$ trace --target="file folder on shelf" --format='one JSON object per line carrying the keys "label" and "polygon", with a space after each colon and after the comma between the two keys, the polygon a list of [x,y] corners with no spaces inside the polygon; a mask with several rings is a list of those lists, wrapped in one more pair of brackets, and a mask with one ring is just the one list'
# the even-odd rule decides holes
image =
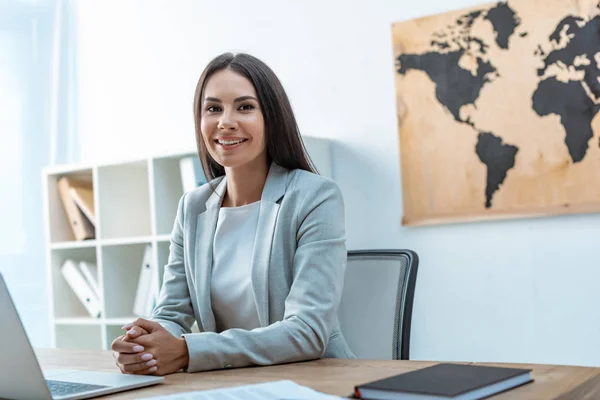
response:
{"label": "file folder on shelf", "polygon": [[97,318],[101,316],[101,306],[99,300],[77,267],[75,262],[68,258],[61,267],[61,273],[75,294],[79,299],[92,317]]}
{"label": "file folder on shelf", "polygon": [[151,245],[147,245],[145,249],[139,276],[133,311],[136,316],[146,317],[150,316],[154,308],[157,296],[157,273],[153,257]]}
{"label": "file folder on shelf", "polygon": [[96,228],[96,220],[94,202],[94,194],[91,186],[76,185],[72,181],[69,189],[69,193],[71,197],[80,210],[90,222]]}
{"label": "file folder on shelf", "polygon": [[83,240],[95,238],[95,229],[92,223],[87,218],[79,208],[71,196],[70,191],[73,180],[67,177],[62,177],[57,181],[60,198],[69,224],[70,225],[76,240]]}
{"label": "file folder on shelf", "polygon": [[98,275],[97,268],[96,264],[90,262],[84,261],[80,261],[78,264],[79,269],[90,287],[98,299],[101,299],[100,292],[100,288],[98,280]]}

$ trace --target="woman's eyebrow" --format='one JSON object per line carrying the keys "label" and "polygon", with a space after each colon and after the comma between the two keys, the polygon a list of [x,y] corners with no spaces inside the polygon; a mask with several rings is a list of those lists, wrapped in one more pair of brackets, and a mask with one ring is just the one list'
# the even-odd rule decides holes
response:
{"label": "woman's eyebrow", "polygon": [[254,100],[258,102],[258,101],[255,97],[248,95],[244,96],[242,96],[235,99],[234,102],[239,102],[247,100]]}
{"label": "woman's eyebrow", "polygon": [[[258,101],[255,97],[248,95],[244,96],[242,96],[235,99],[234,102],[239,102],[247,100],[254,100],[258,102]],[[214,97],[205,97],[205,102],[216,102],[220,103],[222,101],[218,98]]]}

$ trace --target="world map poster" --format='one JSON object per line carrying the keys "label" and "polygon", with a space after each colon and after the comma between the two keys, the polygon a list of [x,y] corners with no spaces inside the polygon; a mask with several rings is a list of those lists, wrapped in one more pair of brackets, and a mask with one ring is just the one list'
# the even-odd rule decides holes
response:
{"label": "world map poster", "polygon": [[403,224],[412,225],[499,218],[525,217],[584,212],[600,212],[600,5],[598,1],[571,0],[521,0],[513,2],[501,2],[393,24],[394,66],[403,195]]}

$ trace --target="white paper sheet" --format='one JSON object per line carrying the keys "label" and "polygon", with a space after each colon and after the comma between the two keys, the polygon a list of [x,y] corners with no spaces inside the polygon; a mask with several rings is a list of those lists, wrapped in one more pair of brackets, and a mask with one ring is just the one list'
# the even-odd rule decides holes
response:
{"label": "white paper sheet", "polygon": [[336,400],[343,399],[342,397],[334,396],[321,393],[307,387],[299,385],[292,381],[288,380],[279,381],[225,388],[211,390],[180,393],[171,395],[150,397],[145,399],[152,400]]}

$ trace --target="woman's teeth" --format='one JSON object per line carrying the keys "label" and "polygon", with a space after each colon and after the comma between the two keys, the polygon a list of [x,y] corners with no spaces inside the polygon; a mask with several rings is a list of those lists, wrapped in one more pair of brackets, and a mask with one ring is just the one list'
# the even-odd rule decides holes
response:
{"label": "woman's teeth", "polygon": [[238,140],[218,140],[218,143],[222,145],[232,145],[240,143],[244,141],[246,139],[242,139]]}

